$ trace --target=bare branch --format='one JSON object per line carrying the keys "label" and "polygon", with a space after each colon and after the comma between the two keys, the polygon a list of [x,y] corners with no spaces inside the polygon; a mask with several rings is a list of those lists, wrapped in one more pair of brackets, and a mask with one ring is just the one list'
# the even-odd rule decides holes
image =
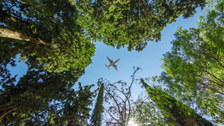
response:
{"label": "bare branch", "polygon": [[[136,73],[140,68],[138,66],[137,69],[135,69],[131,77],[132,77],[132,80],[130,84],[129,85],[125,82],[121,81],[121,80],[114,83],[111,83],[107,84],[106,89],[105,87],[106,94],[105,98],[108,99],[112,100],[113,103],[116,103],[110,107],[108,107],[112,110],[107,110],[104,108],[106,112],[110,115],[113,120],[117,121],[116,125],[117,124],[119,123],[120,125],[124,126],[128,125],[128,123],[132,114],[134,111],[132,108],[132,102],[134,102],[134,101],[131,95],[132,86],[136,79],[134,78]],[[110,111],[114,112],[112,111],[116,110],[119,116],[119,119],[116,119]],[[106,122],[111,124],[115,124],[112,120],[110,121],[106,121]],[[110,103],[109,101],[106,102]],[[118,109],[113,109],[116,108]],[[119,89],[118,87],[119,85]]]}
{"label": "bare branch", "polygon": [[112,118],[118,122],[120,123],[121,122],[112,116],[114,115],[110,115],[112,114],[104,107],[104,111],[105,109],[106,111],[110,116]]}

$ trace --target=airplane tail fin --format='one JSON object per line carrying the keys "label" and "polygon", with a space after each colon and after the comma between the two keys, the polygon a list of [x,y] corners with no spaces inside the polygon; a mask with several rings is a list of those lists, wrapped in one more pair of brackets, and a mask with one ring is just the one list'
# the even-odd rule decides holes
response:
{"label": "airplane tail fin", "polygon": [[109,68],[105,63],[105,65],[109,70]]}

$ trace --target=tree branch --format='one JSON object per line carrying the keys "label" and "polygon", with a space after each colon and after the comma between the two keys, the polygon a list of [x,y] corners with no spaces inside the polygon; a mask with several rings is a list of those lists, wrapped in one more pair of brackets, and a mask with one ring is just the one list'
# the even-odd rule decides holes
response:
{"label": "tree branch", "polygon": [[118,103],[117,102],[116,98],[114,98],[114,97],[105,87],[105,89],[107,92],[111,97],[114,101],[118,108],[119,113],[121,113],[120,107]]}
{"label": "tree branch", "polygon": [[112,118],[118,122],[120,123],[120,121],[113,117],[109,111],[104,107],[104,111],[105,109],[106,111],[110,116]]}
{"label": "tree branch", "polygon": [[14,108],[6,112],[2,115],[0,117],[0,123],[1,121],[4,117],[5,116],[12,112],[13,111],[17,109],[18,108]]}
{"label": "tree branch", "polygon": [[3,126],[5,126],[1,121],[0,122]]}

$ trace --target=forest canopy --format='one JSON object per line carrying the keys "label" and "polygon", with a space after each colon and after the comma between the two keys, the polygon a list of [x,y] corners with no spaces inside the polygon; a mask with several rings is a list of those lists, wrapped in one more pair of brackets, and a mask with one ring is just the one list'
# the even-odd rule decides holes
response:
{"label": "forest canopy", "polygon": [[12,58],[17,54],[19,54],[22,60],[33,58],[49,72],[58,72],[67,71],[71,68],[75,69],[78,67],[84,69],[87,65],[91,63],[91,57],[94,55],[95,47],[92,41],[101,40],[108,45],[119,48],[128,45],[128,50],[130,51],[134,49],[141,52],[146,46],[148,41],[160,40],[161,36],[161,32],[166,25],[175,21],[175,19],[182,15],[186,18],[191,16],[196,12],[195,9],[200,6],[202,9],[205,5],[205,0],[191,0],[162,1],[158,2],[155,0],[151,1],[145,0],[137,1],[133,0],[129,1],[115,1],[115,0],[104,2],[106,1],[99,0],[92,2],[91,0],[87,1],[79,0],[80,1],[52,0],[48,1],[42,0],[3,0],[0,4],[0,11],[1,15],[0,20],[0,29],[1,45],[2,51],[7,46],[15,54],[9,54],[4,52],[0,53],[3,55],[1,61]]}
{"label": "forest canopy", "polygon": [[206,12],[206,16],[201,16],[198,22],[198,26],[187,30],[180,27],[176,30],[175,37],[176,39],[172,41],[173,46],[171,52],[164,53],[163,64],[163,69],[165,70],[161,75],[160,79],[167,84],[171,92],[177,95],[176,96],[181,94],[184,101],[195,101],[198,107],[202,113],[209,115],[214,118],[214,122],[223,124],[224,117],[224,107],[223,105],[224,93],[224,42],[223,35],[224,37],[224,2],[221,1],[213,6],[214,9],[209,10]]}
{"label": "forest canopy", "polygon": [[83,1],[80,0],[76,3],[75,1],[74,3],[80,11],[82,15],[82,22],[88,33],[93,39],[98,40],[103,40],[104,43],[110,46],[115,47],[118,49],[127,45],[129,51],[135,50],[138,51],[142,51],[146,46],[149,41],[159,41],[161,38],[161,32],[166,25],[176,21],[179,16],[183,15],[184,18],[187,18],[191,16],[196,12],[195,8],[199,7],[203,8],[205,5],[205,0],[158,0],[113,0],[109,1],[101,0],[96,0],[92,3],[91,0]]}
{"label": "forest canopy", "polygon": [[[223,106],[224,82],[223,69],[224,71],[223,20],[224,4],[221,0],[215,4],[209,1],[213,5],[213,9],[207,11],[206,16],[201,16],[197,27],[188,29],[178,28],[175,34],[175,39],[172,43],[173,46],[171,51],[164,54],[163,65],[164,72],[159,77],[155,79],[160,85],[165,84],[169,92],[159,87],[151,86],[146,83],[144,79],[137,80],[146,89],[148,101],[146,103],[141,97],[136,101],[132,100],[131,88],[135,81],[134,75],[138,68],[134,71],[131,84],[121,81],[114,83],[106,83],[99,78],[97,90],[92,90],[93,85],[84,86],[78,82],[78,89],[74,89],[74,85],[85,72],[85,68],[91,63],[96,49],[95,44],[100,42],[118,49],[122,47],[127,47],[128,51],[140,51],[144,50],[148,42],[153,41],[160,42],[162,30],[169,24],[175,22],[178,17],[182,16],[186,18],[193,16],[196,12],[197,7],[203,9],[206,5],[206,0],[94,0],[6,0],[0,1],[0,114],[0,124],[3,125],[76,125],[100,125],[104,118],[102,115],[106,112],[109,114],[116,113],[118,118],[111,117],[107,122],[109,124],[127,125],[132,118],[138,117],[141,125],[148,123],[157,125],[172,124],[177,124],[182,125],[190,120],[189,124],[205,124],[212,125],[211,122],[202,117],[202,115],[209,115],[214,119],[212,123],[222,124],[224,119]],[[18,55],[28,68],[27,73],[16,81],[16,75],[12,76],[8,68],[10,66],[15,67]],[[197,114],[197,110],[191,108],[188,103],[194,102],[200,110],[202,114]],[[94,108],[90,108],[96,96],[97,99]],[[102,104],[111,103],[107,108]],[[120,92],[124,98],[120,97],[116,92]],[[149,123],[149,119],[155,121]],[[88,114],[93,110],[92,115]]]}

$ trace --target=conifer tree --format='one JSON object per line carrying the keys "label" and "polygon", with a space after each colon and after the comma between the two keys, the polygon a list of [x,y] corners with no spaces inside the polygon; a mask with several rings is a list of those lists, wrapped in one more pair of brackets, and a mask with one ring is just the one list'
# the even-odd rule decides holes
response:
{"label": "conifer tree", "polygon": [[[7,80],[1,84],[0,93],[0,124],[3,125],[13,124],[16,125],[25,124],[29,125],[34,124],[38,125],[47,124],[51,125],[55,124],[64,124],[68,123],[73,124],[75,123],[80,124],[86,122],[89,117],[89,113],[90,109],[89,106],[92,102],[93,93],[89,89],[93,86],[86,86],[83,88],[79,83],[79,90],[75,90],[72,88],[78,79],[84,72],[83,70],[79,69],[72,69],[69,71],[58,73],[52,73],[48,72],[41,67],[37,63],[35,68],[28,68],[28,72],[16,83],[15,80]],[[27,61],[33,64],[32,61]]]}
{"label": "conifer tree", "polygon": [[101,126],[102,116],[104,110],[103,106],[104,92],[104,83],[102,81],[98,81],[98,84],[100,87],[98,94],[96,103],[94,108],[93,111],[91,118],[91,124],[89,125],[94,126]]}
{"label": "conifer tree", "polygon": [[224,73],[224,38],[223,40],[224,32],[224,7],[224,0],[215,0],[211,2],[211,7],[208,6],[205,16],[200,16],[197,23],[197,27],[193,27],[188,29],[184,29],[180,26],[174,34],[175,38],[172,42],[172,46],[171,51],[165,53],[163,59],[162,57],[163,63],[162,67],[164,71],[160,77],[164,84],[166,84],[170,91],[182,95],[182,100],[185,101],[184,99],[194,99],[197,106],[203,114],[213,117],[215,123],[220,124],[224,124],[224,105],[223,107],[224,101]]}
{"label": "conifer tree", "polygon": [[186,105],[181,102],[182,101],[177,100],[173,97],[168,94],[159,88],[157,87],[152,88],[142,79],[141,78],[141,82],[147,91],[150,98],[151,99],[155,102],[156,105],[160,110],[168,124],[172,124],[184,126],[213,126],[213,124],[209,121],[205,119],[200,115],[198,114],[192,109]]}

